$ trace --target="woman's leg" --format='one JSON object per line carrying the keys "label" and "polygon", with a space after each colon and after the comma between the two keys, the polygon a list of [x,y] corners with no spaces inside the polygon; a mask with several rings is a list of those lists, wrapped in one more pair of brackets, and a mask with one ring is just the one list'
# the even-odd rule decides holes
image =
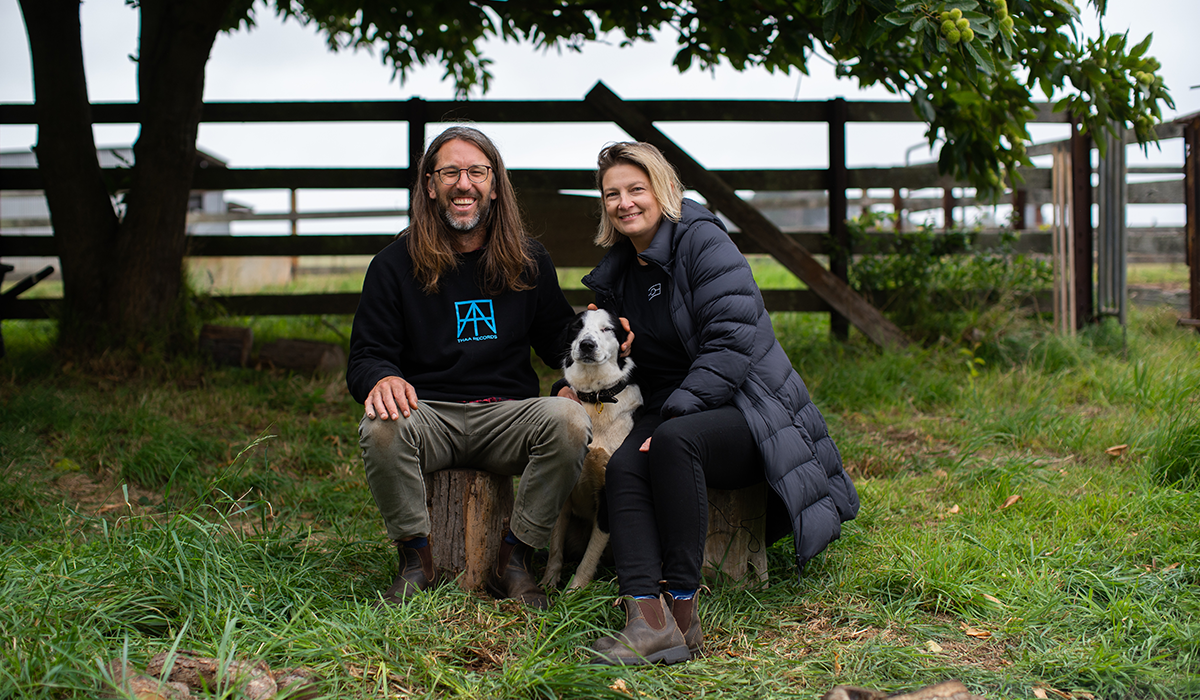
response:
{"label": "woman's leg", "polygon": [[733,406],[728,406],[666,420],[655,430],[649,454],[648,471],[654,502],[653,508],[661,557],[661,577],[670,589],[689,590],[699,587],[708,522],[707,487],[726,489],[744,488],[764,480],[758,447],[741,412]]}
{"label": "woman's leg", "polygon": [[659,582],[662,578],[662,559],[655,515],[655,499],[649,471],[650,455],[638,451],[641,445],[663,421],[656,413],[647,413],[638,418],[631,433],[611,457],[606,469],[605,485],[611,545],[617,570],[620,595],[657,596],[660,590]]}

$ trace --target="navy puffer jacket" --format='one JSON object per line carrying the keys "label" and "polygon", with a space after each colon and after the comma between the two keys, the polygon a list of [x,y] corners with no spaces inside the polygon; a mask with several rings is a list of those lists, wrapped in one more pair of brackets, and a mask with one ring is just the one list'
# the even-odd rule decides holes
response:
{"label": "navy puffer jacket", "polygon": [[[768,536],[771,542],[784,534],[790,523],[798,567],[839,537],[842,522],[855,518],[860,507],[856,489],[843,468],[840,454],[805,386],[776,339],[769,316],[745,258],[730,239],[722,221],[699,204],[685,198],[679,223],[664,219],[649,248],[639,257],[662,268],[671,279],[670,304],[672,319],[692,363],[682,385],[669,396],[661,411],[666,416],[687,415],[731,403],[742,412],[760,448],[766,479],[777,498],[768,499],[777,512],[768,514]],[[636,253],[629,240],[621,240],[582,282],[597,294],[598,306],[619,309],[621,280]]]}

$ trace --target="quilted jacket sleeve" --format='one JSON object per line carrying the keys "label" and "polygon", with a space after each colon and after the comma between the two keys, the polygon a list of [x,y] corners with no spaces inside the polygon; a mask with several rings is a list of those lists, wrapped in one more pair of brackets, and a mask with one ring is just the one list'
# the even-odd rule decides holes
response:
{"label": "quilted jacket sleeve", "polygon": [[687,232],[677,250],[674,282],[682,297],[682,307],[672,310],[682,340],[694,357],[687,375],[679,388],[668,398],[663,407],[664,416],[685,415],[718,407],[728,403],[746,379],[752,365],[757,321],[763,309],[762,298],[745,258],[721,228],[713,222],[701,221]]}

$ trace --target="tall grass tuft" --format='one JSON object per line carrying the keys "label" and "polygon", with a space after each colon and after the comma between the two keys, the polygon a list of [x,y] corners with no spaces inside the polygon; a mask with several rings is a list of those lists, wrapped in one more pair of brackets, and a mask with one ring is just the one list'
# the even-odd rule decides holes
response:
{"label": "tall grass tuft", "polygon": [[1200,409],[1178,411],[1160,430],[1154,447],[1150,456],[1150,468],[1160,483],[1177,488],[1196,490],[1200,488]]}

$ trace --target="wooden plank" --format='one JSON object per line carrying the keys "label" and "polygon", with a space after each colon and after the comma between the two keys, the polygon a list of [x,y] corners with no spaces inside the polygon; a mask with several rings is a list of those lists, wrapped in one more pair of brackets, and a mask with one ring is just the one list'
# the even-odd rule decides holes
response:
{"label": "wooden plank", "polygon": [[[202,123],[260,123],[406,121],[412,116],[414,107],[410,100],[361,101],[207,102],[202,107]],[[629,100],[629,104],[653,121],[824,122],[824,101],[758,100]],[[482,123],[564,123],[597,121],[594,111],[580,100],[482,100],[478,101],[422,100],[427,107],[429,120],[442,122],[466,119]],[[855,122],[921,122],[908,101],[863,101],[850,103],[848,119]],[[90,105],[94,124],[134,124],[140,122],[138,102],[111,103],[100,102]],[[36,124],[36,112],[32,103],[0,103],[0,124]],[[1061,123],[1067,120],[1064,114],[1055,114],[1048,103],[1034,103],[1035,122]]]}
{"label": "wooden plank", "polygon": [[262,189],[298,189],[313,188],[336,189],[368,189],[372,188],[407,189],[411,187],[412,176],[409,168],[274,168],[252,169],[218,168],[198,168],[194,173],[192,187],[199,190]]}
{"label": "wooden plank", "polygon": [[[324,189],[408,189],[412,186],[409,168],[198,168],[194,175],[194,188],[207,190],[320,188]],[[827,169],[749,169],[748,170],[710,170],[735,190],[774,191],[816,191],[826,189]],[[847,169],[847,187],[854,189],[912,189],[962,187],[970,185],[937,174],[936,167],[922,165],[908,167]],[[594,190],[594,172],[590,170],[546,169],[510,169],[510,177],[519,195],[525,190]],[[43,180],[37,168],[2,168],[0,172],[0,190],[43,190]],[[1049,190],[1050,178],[1049,169],[1027,169],[1021,171],[1025,177],[1023,188],[1029,190]],[[1183,196],[1166,181],[1153,188],[1163,194],[1153,195],[1155,202],[1181,203]],[[121,189],[119,179],[128,175],[128,170],[109,168],[103,170],[106,181],[115,189]]]}
{"label": "wooden plank", "polygon": [[219,236],[193,235],[188,237],[188,255],[212,257],[269,256],[287,257],[300,256],[374,255],[395,240],[395,235],[353,235],[239,236],[223,235]]}
{"label": "wooden plank", "polygon": [[615,122],[636,139],[654,144],[679,170],[685,181],[704,195],[708,202],[737,224],[743,232],[759,241],[776,258],[877,344],[888,347],[906,347],[909,341],[899,328],[827,270],[805,250],[787,237],[759,211],[738,196],[735,191],[714,174],[708,172],[636,110],[626,105],[602,83],[598,82],[585,99],[598,113]]}
{"label": "wooden plank", "polygon": [[[838,279],[848,285],[849,258],[851,243],[846,219],[848,214],[846,192],[848,178],[846,170],[846,139],[847,103],[843,98],[837,98],[829,102],[827,111],[828,127],[828,157],[829,167],[827,179],[829,232],[829,270]],[[831,332],[836,339],[847,340],[849,333],[849,319],[841,313],[833,312],[829,323]]]}
{"label": "wooden plank", "polygon": [[[812,291],[801,289],[768,289],[761,292],[766,308],[772,312],[798,312],[827,313],[833,310],[829,304]],[[581,308],[594,301],[594,294],[591,290],[583,289],[565,289],[564,293],[568,301],[572,306]]]}
{"label": "wooden plank", "polygon": [[[305,235],[295,236],[278,235],[262,236],[188,236],[189,255],[195,257],[231,257],[248,256],[263,257],[375,255],[396,238],[391,234]],[[547,247],[557,267],[593,267],[602,257],[605,251],[591,243],[597,212],[592,198],[555,194],[551,197],[523,199],[523,204],[534,209],[529,222],[530,231]],[[0,255],[7,257],[53,257],[58,254],[55,237],[49,235],[25,236],[3,235],[0,239]],[[853,248],[854,254],[889,253],[894,251],[894,234],[887,232],[869,232]],[[1015,253],[1050,253],[1050,234],[1042,231],[1023,231],[1012,247]],[[813,254],[827,254],[828,233],[823,232],[784,232],[786,236]],[[1001,234],[996,231],[985,231],[972,235],[970,251],[993,250],[1001,246]],[[768,250],[753,238],[734,229],[730,237],[745,255],[769,254]],[[1132,240],[1147,235],[1185,235],[1184,229],[1166,228],[1130,228],[1129,233]],[[964,252],[961,248],[948,248],[949,253]]]}
{"label": "wooden plank", "polygon": [[1075,253],[1075,267],[1072,273],[1074,284],[1076,330],[1095,320],[1093,294],[1093,267],[1094,261],[1092,215],[1093,189],[1091,182],[1091,139],[1073,123],[1071,130],[1071,192],[1072,210],[1070,214],[1073,225],[1073,246]]}
{"label": "wooden plank", "polygon": [[253,342],[253,334],[251,329],[243,327],[220,326],[209,324],[204,324],[201,329],[198,340],[198,347],[201,353],[210,355],[217,364],[224,364],[245,367],[248,362]]}
{"label": "wooden plank", "polygon": [[[1189,314],[1192,321],[1200,320],[1200,116],[1194,116],[1185,126],[1184,136],[1185,144],[1185,187],[1186,209],[1186,254],[1189,267]],[[1200,332],[1200,323],[1195,328]]]}
{"label": "wooden plank", "polygon": [[[231,316],[353,315],[357,308],[359,293],[333,293],[305,295],[237,295],[212,297]],[[830,313],[834,308],[810,289],[768,289],[761,291],[765,306],[770,312]],[[0,301],[0,318],[26,320],[57,318],[60,312],[62,300],[58,298],[43,299],[36,298]],[[594,293],[586,289],[565,289],[564,293],[570,305],[581,308],[594,301]],[[1039,291],[1024,301],[1026,305],[1033,305],[1043,309],[1050,308],[1049,292]],[[939,291],[938,298],[950,303],[959,295],[979,297],[978,291]],[[871,298],[876,304],[887,302],[887,292],[878,292]]]}

